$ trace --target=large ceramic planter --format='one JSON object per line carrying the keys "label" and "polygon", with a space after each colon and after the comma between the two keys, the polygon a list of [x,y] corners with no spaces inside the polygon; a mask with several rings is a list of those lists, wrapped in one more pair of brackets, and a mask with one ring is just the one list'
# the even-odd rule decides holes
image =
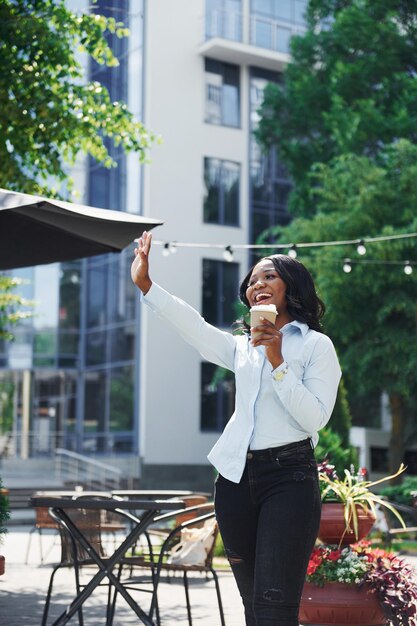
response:
{"label": "large ceramic planter", "polygon": [[361,506],[357,506],[358,518],[358,539],[353,532],[345,532],[344,505],[340,503],[328,503],[324,502],[322,508],[320,526],[318,536],[321,541],[325,543],[332,544],[348,545],[366,537],[373,526],[375,522],[375,516],[370,512],[365,511]]}
{"label": "large ceramic planter", "polygon": [[5,557],[1,555],[0,556],[0,575],[3,575],[5,571]]}
{"label": "large ceramic planter", "polygon": [[360,588],[356,585],[352,585],[341,583],[327,583],[323,588],[311,583],[305,583],[301,602],[299,618],[300,622],[304,626],[314,625],[327,626],[382,626],[387,624],[376,595],[368,591],[366,585]]}

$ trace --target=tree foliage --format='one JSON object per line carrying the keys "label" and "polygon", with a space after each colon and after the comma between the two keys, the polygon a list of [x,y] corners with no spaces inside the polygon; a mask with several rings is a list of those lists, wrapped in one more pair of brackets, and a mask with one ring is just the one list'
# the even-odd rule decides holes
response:
{"label": "tree foliage", "polygon": [[1,61],[0,86],[0,187],[21,191],[51,194],[50,181],[68,181],[68,164],[72,164],[79,153],[88,154],[108,168],[115,165],[106,147],[107,139],[127,151],[135,151],[143,161],[153,138],[128,109],[125,103],[111,100],[108,90],[98,81],[86,81],[84,66],[90,61],[115,67],[118,63],[106,39],[109,34],[119,37],[127,37],[128,31],[119,21],[94,13],[75,13],[66,7],[64,0],[0,0],[0,57]]}
{"label": "tree foliage", "polygon": [[[401,264],[403,260],[415,258],[415,238],[369,243],[366,257],[362,259],[351,245],[320,248],[309,252],[306,261],[315,273],[318,285],[327,305],[326,327],[342,353],[349,380],[358,392],[383,389],[409,397],[417,392],[417,343],[411,339],[416,333],[417,278],[415,274],[406,275]],[[286,230],[285,236],[297,241],[328,241],[360,238],[365,232],[368,237],[398,235],[417,231],[417,219],[414,208],[417,202],[417,146],[403,140],[380,152],[380,165],[370,158],[344,154],[330,164],[317,166],[312,176],[314,183],[314,194],[317,200],[317,213],[312,219],[296,218]],[[341,270],[346,256],[351,258],[352,272],[346,273]]]}
{"label": "tree foliage", "polygon": [[24,319],[32,316],[31,308],[33,304],[32,302],[15,293],[15,289],[22,283],[21,279],[0,275],[0,339],[9,341],[13,339],[13,335],[10,328]]}
{"label": "tree foliage", "polygon": [[0,544],[3,538],[2,535],[8,531],[5,526],[8,521],[10,517],[9,506],[9,499],[4,489],[1,477],[0,480]]}
{"label": "tree foliage", "polygon": [[[415,209],[417,198],[417,6],[412,0],[309,0],[306,34],[293,38],[292,58],[281,83],[267,87],[257,136],[265,147],[276,146],[292,177],[294,185],[289,209],[296,217],[288,228],[275,228],[277,240],[298,242],[339,241],[417,232]],[[313,272],[328,309],[326,318],[327,330],[335,342],[341,362],[349,397],[355,397],[357,407],[361,401],[387,391],[393,419],[390,448],[390,468],[395,471],[403,457],[405,444],[416,438],[417,358],[416,325],[417,273],[405,275],[402,266],[405,260],[416,261],[415,238],[370,244],[365,258],[359,257],[352,246],[319,247],[301,257]],[[352,273],[342,272],[343,259],[352,258]]]}
{"label": "tree foliage", "polygon": [[286,70],[282,83],[268,85],[262,107],[258,136],[263,144],[277,146],[295,184],[289,207],[295,215],[311,215],[316,209],[308,175],[314,163],[328,163],[337,155],[351,153],[373,156],[378,155],[382,147],[402,136],[417,142],[417,112],[415,104],[417,97],[417,9],[414,0],[310,0],[307,15],[308,30],[305,34],[292,39],[292,61]]}
{"label": "tree foliage", "polygon": [[[394,433],[391,445],[392,469],[396,469],[401,461],[405,442],[415,437],[415,400],[417,396],[417,355],[416,324],[417,274],[406,275],[403,270],[404,259],[416,260],[414,238],[399,239],[368,244],[366,258],[361,258],[352,246],[331,246],[307,250],[301,257],[315,275],[317,285],[327,307],[326,329],[336,344],[349,392],[358,398],[385,391],[389,394],[394,420]],[[354,155],[342,155],[328,164],[316,164],[311,174],[317,211],[313,218],[297,218],[278,236],[296,242],[338,241],[363,237],[399,235],[417,231],[417,219],[414,208],[417,202],[417,147],[406,140],[401,140],[381,151],[376,159]],[[347,256],[351,261],[352,271],[348,274],[341,270]]]}
{"label": "tree foliage", "polygon": [[339,385],[335,406],[332,414],[330,427],[329,428],[340,436],[341,444],[346,450],[350,445],[349,439],[350,429],[352,425],[352,416],[350,410],[346,388],[343,377]]}
{"label": "tree foliage", "polygon": [[344,470],[349,469],[352,465],[358,469],[358,458],[356,450],[353,446],[345,446],[339,434],[329,427],[320,430],[320,436],[319,441],[315,449],[315,456],[319,462],[327,461],[334,466],[336,471],[339,476],[344,476]]}

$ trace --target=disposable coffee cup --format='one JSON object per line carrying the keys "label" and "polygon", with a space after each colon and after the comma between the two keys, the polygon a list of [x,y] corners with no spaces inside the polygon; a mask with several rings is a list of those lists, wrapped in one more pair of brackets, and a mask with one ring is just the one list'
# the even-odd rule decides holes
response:
{"label": "disposable coffee cup", "polygon": [[[262,304],[251,307],[250,312],[250,318],[251,328],[263,323],[262,322],[261,317],[268,320],[274,324],[276,319],[277,314],[277,310],[274,304]],[[252,339],[257,337],[256,336],[260,333],[252,332]]]}

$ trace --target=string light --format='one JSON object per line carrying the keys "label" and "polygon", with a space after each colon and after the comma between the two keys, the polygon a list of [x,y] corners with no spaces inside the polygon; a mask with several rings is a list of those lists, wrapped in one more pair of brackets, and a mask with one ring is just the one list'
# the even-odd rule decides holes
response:
{"label": "string light", "polygon": [[[356,245],[358,253],[362,255],[366,254],[366,245],[376,242],[392,241],[397,240],[411,238],[417,238],[417,232],[406,233],[395,235],[380,236],[369,238],[360,238],[348,240],[323,241],[317,242],[300,242],[296,244],[290,243],[286,243],[250,244],[233,244],[233,250],[252,250],[269,250],[273,249],[278,250],[282,250],[296,248],[297,252],[302,248],[313,248],[320,247]],[[224,244],[194,243],[195,242],[175,242],[176,247],[224,249],[228,246]],[[161,240],[152,242],[157,245],[165,245]]]}
{"label": "string light", "polygon": [[403,270],[406,275],[411,275],[413,271],[413,268],[409,261],[405,261]]}
{"label": "string light", "polygon": [[[345,245],[357,245],[356,251],[360,256],[364,256],[367,251],[365,244],[376,242],[389,241],[417,237],[417,233],[405,233],[396,235],[382,236],[371,238],[340,241],[302,242],[295,244],[291,243],[245,244],[236,244],[230,245],[205,243],[183,242],[166,242],[155,240],[153,244],[163,246],[162,255],[167,256],[171,253],[175,253],[179,247],[187,248],[212,249],[218,249],[223,251],[223,258],[228,262],[234,261],[234,250],[274,250],[278,252],[288,251],[287,254],[292,258],[297,258],[299,248],[310,248]],[[401,266],[406,275],[411,275],[413,272],[413,266],[417,265],[417,261],[389,261],[366,259],[356,259],[344,258],[343,271],[346,273],[351,273],[353,264],[360,264],[381,265],[385,266],[392,265]],[[329,259],[320,259],[327,261],[332,261]]]}
{"label": "string light", "polygon": [[350,273],[352,270],[351,260],[347,258],[345,260],[344,258],[343,271],[346,273]]}
{"label": "string light", "polygon": [[366,254],[366,248],[364,240],[361,240],[358,245],[357,248],[357,253],[362,256]]}
{"label": "string light", "polygon": [[223,254],[223,258],[228,262],[233,262],[234,258],[232,247],[229,245],[225,247]]}
{"label": "string light", "polygon": [[291,258],[295,259],[297,256],[297,247],[294,243],[294,245],[292,245],[288,251],[288,256]]}

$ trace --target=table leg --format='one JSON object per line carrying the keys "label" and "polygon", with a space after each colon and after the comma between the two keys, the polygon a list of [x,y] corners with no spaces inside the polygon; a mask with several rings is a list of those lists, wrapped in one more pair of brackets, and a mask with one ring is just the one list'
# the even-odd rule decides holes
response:
{"label": "table leg", "polygon": [[89,543],[77,527],[63,510],[57,508],[55,512],[68,528],[68,530],[84,548],[95,562],[100,569],[74,600],[71,604],[58,618],[53,624],[53,626],[60,626],[66,624],[82,605],[104,578],[107,577],[116,588],[136,614],[146,626],[155,626],[155,624],[149,616],[139,606],[112,572],[113,568],[123,557],[126,552],[135,542],[159,511],[151,510],[146,511],[138,523],[111,557],[103,561],[94,549]]}

